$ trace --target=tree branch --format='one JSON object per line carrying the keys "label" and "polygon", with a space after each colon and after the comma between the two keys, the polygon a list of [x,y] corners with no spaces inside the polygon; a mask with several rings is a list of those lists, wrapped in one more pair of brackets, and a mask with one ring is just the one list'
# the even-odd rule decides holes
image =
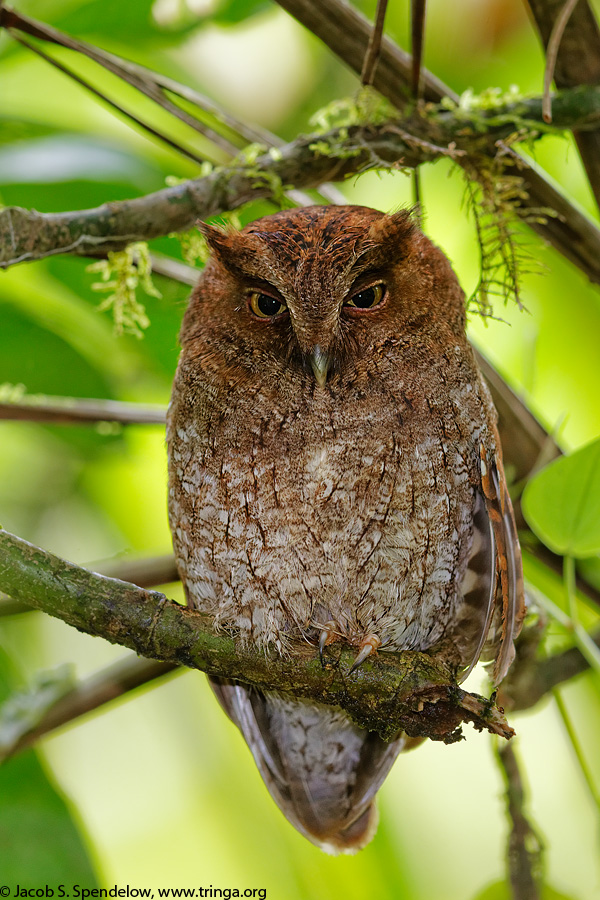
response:
{"label": "tree branch", "polygon": [[[582,84],[600,84],[600,31],[594,14],[587,0],[579,0],[569,17],[559,46],[554,69],[554,79],[558,88],[567,88]],[[596,133],[581,133],[576,131],[574,135],[597,204],[600,208],[600,135]],[[526,0],[545,50],[549,48],[554,25],[565,6],[564,0]]]}
{"label": "tree branch", "polygon": [[369,40],[361,72],[361,82],[364,86],[372,84],[379,57],[387,7],[387,0],[378,0],[373,28]]}
{"label": "tree branch", "polygon": [[[409,167],[447,155],[460,160],[462,154],[495,152],[496,141],[504,140],[524,124],[543,127],[541,98],[531,98],[486,113],[468,114],[464,109],[428,111],[426,116],[417,111],[404,120],[388,122],[378,126],[356,126],[301,138],[261,156],[251,164],[219,168],[203,178],[192,180],[139,198],[106,204],[91,210],[46,214],[10,207],[0,211],[0,268],[59,253],[94,254],[120,248],[133,241],[146,240],[192,227],[197,221],[238,207],[252,199],[277,197],[286,184],[309,188],[380,166]],[[554,99],[555,125],[560,128],[596,128],[600,119],[600,88],[589,87],[558,93]],[[591,280],[600,282],[600,231],[586,219],[585,254],[578,262]],[[529,207],[539,219],[539,209],[528,204],[518,211],[526,218]],[[581,236],[568,227],[575,246],[579,246]],[[531,171],[524,172],[525,182],[531,182]]]}
{"label": "tree branch", "polygon": [[[590,666],[577,647],[573,647],[545,659],[540,659],[536,657],[537,644],[532,647],[533,653],[529,655],[526,648],[523,654],[522,641],[520,637],[517,658],[502,685],[503,696],[512,712],[530,709],[557,686],[589,670]],[[600,631],[590,636],[600,648]]]}
{"label": "tree branch", "polygon": [[34,695],[36,718],[36,723],[32,728],[29,715],[22,716],[19,723],[22,727],[16,727],[17,723],[11,721],[7,736],[3,737],[1,715],[2,710],[0,706],[0,762],[30,747],[45,735],[151,682],[178,671],[177,667],[171,664],[154,660],[140,659],[132,655],[121,660],[82,682],[57,699],[51,699],[46,709],[40,709],[40,698]]}
{"label": "tree branch", "polygon": [[99,563],[95,568],[103,576],[129,582],[139,587],[145,588],[179,582],[179,575],[173,554],[160,556],[145,558],[121,559]]}
{"label": "tree branch", "polygon": [[507,812],[511,825],[507,849],[507,859],[513,900],[540,900],[541,866],[543,848],[542,843],[529,821],[525,811],[525,791],[517,759],[513,747],[508,745],[498,748],[498,757],[505,779]]}
{"label": "tree branch", "polygon": [[158,592],[142,590],[131,584],[96,575],[44,551],[0,529],[0,586],[14,598],[43,610],[85,632],[133,649],[139,654],[171,663],[201,669],[209,674],[250,683],[264,689],[279,690],[344,708],[357,723],[390,739],[401,729],[410,735],[452,742],[460,738],[460,726],[465,720],[507,738],[514,733],[493,703],[457,688],[454,669],[442,659],[418,652],[380,655],[379,659],[368,661],[350,677],[348,673],[354,654],[349,650],[335,651],[324,670],[314,649],[307,647],[290,658],[261,652],[254,648],[236,646],[234,639],[225,633],[215,634],[206,616],[174,603]]}
{"label": "tree branch", "polygon": [[[556,210],[557,218],[550,217],[544,222],[531,222],[530,227],[575,265],[582,269],[592,281],[600,282],[600,271],[598,245],[600,235],[595,224],[559,192],[543,173],[533,168],[521,157],[517,157],[524,166],[525,179],[532,206]],[[319,38],[353,70],[359,75],[361,61],[364,57],[370,34],[370,25],[367,19],[343,0],[276,0],[279,4]],[[373,80],[374,87],[401,110],[411,101],[411,58],[388,38],[384,38],[377,70]],[[454,91],[426,70],[422,70],[424,99],[435,103],[446,97],[457,101],[458,97]],[[553,0],[557,5],[562,0]]]}
{"label": "tree branch", "polygon": [[[453,669],[439,659],[422,653],[381,654],[350,677],[346,675],[354,657],[349,650],[329,657],[325,671],[316,658],[316,651],[305,648],[291,660],[238,647],[229,635],[213,633],[205,616],[175,604],[160,593],[145,591],[133,584],[101,576],[72,565],[0,529],[0,584],[18,599],[2,601],[8,604],[29,603],[23,610],[38,608],[85,632],[128,647],[155,660],[125,659],[51,702],[32,727],[25,716],[22,729],[11,729],[10,739],[2,744],[0,756],[20,751],[45,734],[182,665],[226,677],[344,707],[358,723],[389,738],[401,727],[413,736],[424,736],[449,742],[458,738],[460,723],[466,720],[508,738],[513,734],[500,713],[487,700],[456,688]],[[502,687],[502,696],[513,711],[528,709],[559,684],[587,670],[588,664],[576,648],[542,660],[535,659],[540,633],[531,628],[520,637],[517,658]],[[113,572],[149,584],[169,581],[176,575],[171,557],[113,565]],[[600,633],[593,638],[600,646]]]}
{"label": "tree branch", "polygon": [[[372,28],[368,20],[353,6],[341,0],[276,0],[280,5],[318,38],[358,75],[368,46]],[[411,100],[412,57],[385,35],[382,40],[378,63],[373,82],[373,86],[402,110]],[[436,103],[444,96],[457,101],[459,96],[428,70],[422,68],[423,97],[426,101]]]}
{"label": "tree branch", "polygon": [[[127,558],[111,560],[94,564],[94,570],[105,577],[131,582],[137,587],[146,588],[178,582],[180,577],[172,553],[161,556],[129,559]],[[6,617],[34,611],[34,607],[0,593],[0,617]]]}
{"label": "tree branch", "polygon": [[[15,40],[20,40],[14,32],[22,32],[42,41],[66,48],[87,57],[131,86],[208,139],[227,154],[235,154],[245,142],[278,142],[272,134],[255,126],[250,126],[234,117],[222,108],[192,88],[135,63],[63,33],[49,25],[26,16],[0,2],[0,28],[5,28]],[[21,41],[29,49],[37,53],[105,101],[114,106],[112,101],[54,59],[27,42]],[[218,133],[204,121],[171,101],[169,94],[179,97],[206,113],[210,121],[222,128],[226,135]],[[119,108],[120,112],[136,121],[142,128],[151,130],[146,122]],[[187,152],[163,135],[154,133],[157,137],[170,143],[176,150]],[[238,140],[237,145],[230,140],[233,135]]]}
{"label": "tree branch", "polygon": [[42,395],[27,396],[18,402],[0,402],[0,420],[12,420],[44,422],[55,424],[73,424],[107,422],[114,422],[124,424],[164,424],[166,412],[165,406],[130,403],[119,401],[64,397],[53,397]]}

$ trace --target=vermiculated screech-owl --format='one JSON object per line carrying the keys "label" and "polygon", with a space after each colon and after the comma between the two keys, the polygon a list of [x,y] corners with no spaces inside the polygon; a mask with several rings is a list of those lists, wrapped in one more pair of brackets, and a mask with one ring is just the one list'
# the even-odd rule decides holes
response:
{"label": "vermiculated screech-owl", "polygon": [[[291,655],[342,641],[356,648],[358,663],[374,650],[430,649],[443,643],[467,671],[480,656],[495,660],[494,681],[500,681],[509,666],[523,610],[520,550],[503,472],[494,408],[465,336],[465,297],[445,256],[416,227],[407,211],[388,216],[367,207],[300,208],[259,219],[239,233],[202,226],[213,254],[191,298],[181,332],[182,349],[168,417],[169,511],[177,562],[189,602],[249,644]],[[310,840],[330,852],[353,852],[366,844],[376,829],[375,795],[406,740],[401,734],[391,744],[355,725],[343,710],[215,679],[210,681],[223,707],[243,733],[269,791],[291,823]]]}

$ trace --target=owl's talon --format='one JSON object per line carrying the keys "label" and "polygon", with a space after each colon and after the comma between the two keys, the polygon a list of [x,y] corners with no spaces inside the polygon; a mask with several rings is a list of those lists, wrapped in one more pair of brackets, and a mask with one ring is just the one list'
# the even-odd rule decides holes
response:
{"label": "owl's talon", "polygon": [[370,634],[365,637],[362,643],[359,651],[349,671],[349,675],[353,673],[371,654],[375,653],[382,643],[379,637],[374,634]]}
{"label": "owl's talon", "polygon": [[319,642],[319,656],[322,666],[325,667],[326,663],[324,655],[324,650],[326,646],[334,641],[338,636],[335,630],[336,624],[332,621],[328,621],[324,626],[321,632]]}
{"label": "owl's talon", "polygon": [[327,643],[328,631],[322,631],[319,642],[319,656],[322,667],[325,667],[324,649]]}

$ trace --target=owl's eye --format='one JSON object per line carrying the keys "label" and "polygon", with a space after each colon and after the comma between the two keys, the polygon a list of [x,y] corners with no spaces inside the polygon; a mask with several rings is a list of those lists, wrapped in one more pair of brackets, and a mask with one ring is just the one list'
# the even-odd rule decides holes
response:
{"label": "owl's eye", "polygon": [[282,313],[287,307],[283,302],[267,294],[259,292],[252,292],[249,296],[248,301],[250,309],[258,318],[272,318]]}
{"label": "owl's eye", "polygon": [[353,295],[345,302],[345,306],[363,310],[371,309],[379,305],[383,299],[385,292],[385,285],[382,283],[378,283],[362,290]]}

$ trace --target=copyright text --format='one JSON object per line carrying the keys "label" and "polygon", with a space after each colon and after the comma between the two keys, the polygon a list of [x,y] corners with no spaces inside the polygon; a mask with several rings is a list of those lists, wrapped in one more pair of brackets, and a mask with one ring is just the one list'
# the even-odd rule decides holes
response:
{"label": "copyright text", "polygon": [[60,885],[53,887],[46,885],[36,888],[29,888],[18,884],[13,888],[7,885],[0,886],[0,898],[57,898],[76,898],[76,900],[88,900],[88,898],[146,898],[146,900],[185,900],[185,898],[222,898],[228,900],[235,898],[256,898],[256,900],[266,900],[267,893],[265,888],[219,888],[212,885],[186,888],[138,888],[127,885],[123,887],[114,886],[110,888],[87,888],[80,885]]}

